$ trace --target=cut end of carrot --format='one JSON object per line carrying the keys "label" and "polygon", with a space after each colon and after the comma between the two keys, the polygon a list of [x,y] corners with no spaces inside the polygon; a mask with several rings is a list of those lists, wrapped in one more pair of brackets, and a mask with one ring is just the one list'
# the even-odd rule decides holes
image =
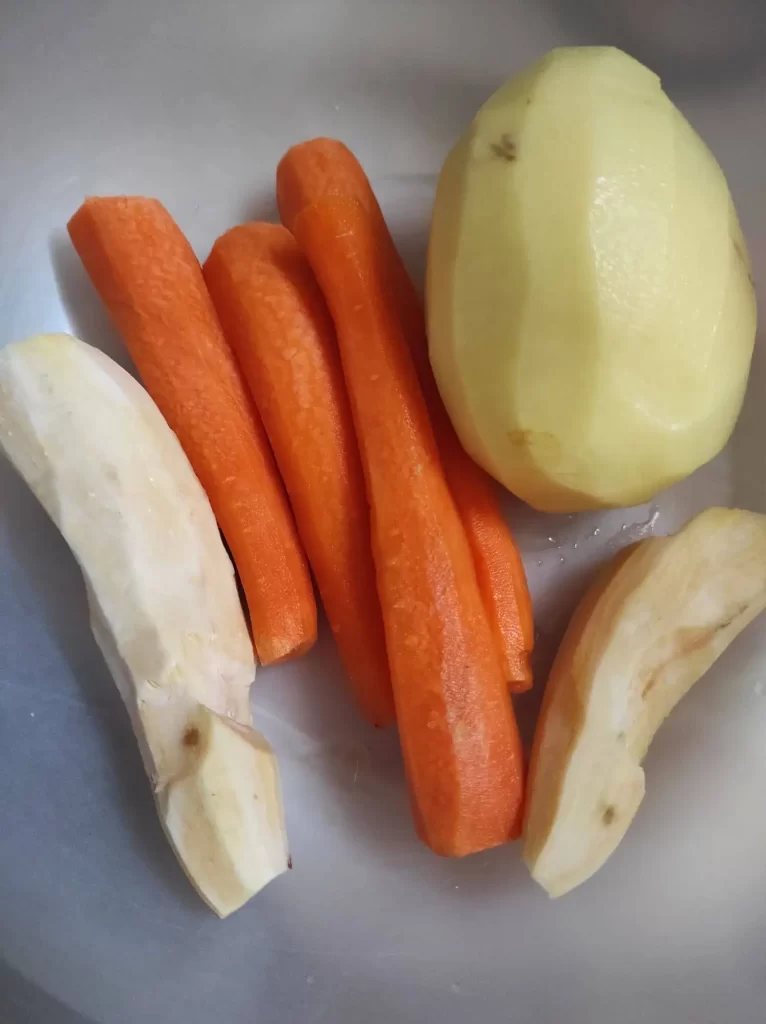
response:
{"label": "cut end of carrot", "polygon": [[229,252],[246,249],[248,258],[251,262],[259,259],[268,260],[285,253],[301,253],[292,234],[283,225],[264,222],[248,222],[229,229],[218,238],[214,244],[205,267],[214,253],[223,249]]}
{"label": "cut end of carrot", "polygon": [[312,649],[317,639],[317,632],[315,627],[313,634],[307,635],[303,634],[303,639],[292,643],[283,639],[281,643],[274,643],[271,638],[263,638],[259,641],[257,636],[254,641],[254,646],[261,666],[277,665],[304,655]]}
{"label": "cut end of carrot", "polygon": [[320,303],[325,317],[330,321],[324,302],[312,271],[294,237],[283,225],[264,222],[249,222],[232,228],[217,239],[203,267],[203,274],[230,342],[232,342],[232,325],[224,314],[231,304],[227,301],[225,311],[221,309],[222,277],[227,280],[229,289],[252,285],[252,271],[260,266],[279,274],[294,287],[309,295],[312,314],[318,315],[315,307]]}
{"label": "cut end of carrot", "polygon": [[509,660],[505,667],[505,674],[509,682],[510,693],[519,694],[527,692],[533,687],[533,674],[528,659],[525,654],[513,660]]}
{"label": "cut end of carrot", "polygon": [[108,209],[114,211],[120,209],[129,209],[133,211],[138,207],[146,207],[147,209],[160,210],[167,212],[163,204],[156,198],[138,195],[123,194],[114,196],[98,196],[92,195],[86,196],[81,205],[69,221],[73,220],[85,211],[91,211],[95,209]]}
{"label": "cut end of carrot", "polygon": [[[411,794],[411,810],[417,836],[433,853],[440,857],[458,859],[519,840],[522,836],[525,807],[525,800],[522,788],[522,797],[517,801],[514,815],[505,833],[495,832],[490,835],[483,833],[475,833],[468,830],[460,834],[451,833],[435,834],[431,831],[415,799],[415,793]],[[518,757],[519,764],[523,764],[523,757],[519,743]]]}
{"label": "cut end of carrot", "polygon": [[164,205],[155,198],[133,195],[121,195],[117,196],[87,196],[81,205],[68,221],[66,230],[79,254],[81,246],[91,244],[91,236],[103,218],[107,217],[110,222],[121,221],[137,224],[144,222],[151,224],[164,223],[176,227]]}
{"label": "cut end of carrot", "polygon": [[304,208],[326,198],[352,197],[362,201],[367,209],[377,208],[377,202],[368,179],[361,165],[351,151],[340,141],[329,138],[317,138],[293,146],[283,157],[277,168],[277,195],[280,217],[284,225],[292,232],[298,216]]}

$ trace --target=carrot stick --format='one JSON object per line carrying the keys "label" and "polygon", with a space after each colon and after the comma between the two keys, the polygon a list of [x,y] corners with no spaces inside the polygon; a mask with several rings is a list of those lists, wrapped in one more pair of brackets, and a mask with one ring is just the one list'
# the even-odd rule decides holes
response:
{"label": "carrot stick", "polygon": [[386,253],[383,263],[387,278],[388,300],[393,307],[411,350],[430,415],[447,479],[470,544],[483,601],[492,626],[505,675],[513,692],[522,692],[533,685],[529,660],[535,640],[532,607],[523,563],[501,510],[495,483],[464,451],[443,404],[429,362],[423,305],[393,241],[367,176],[354,155],[339,141],[321,138],[294,146],[283,159],[278,169],[278,189],[281,218],[287,224],[294,222],[297,210],[327,196],[355,198],[362,204],[375,230],[379,248]]}
{"label": "carrot stick", "polygon": [[364,208],[355,200],[331,197],[303,206],[285,191],[285,177],[280,175],[280,207],[292,210],[290,226],[317,276],[333,315],[371,505],[373,547],[402,746],[420,837],[438,854],[459,856],[497,845],[519,835],[523,795],[522,754],[517,727],[478,587],[468,543],[444,475],[413,361],[395,310],[391,307],[385,262],[389,255]]}
{"label": "carrot stick", "polygon": [[257,655],[265,665],[298,655],[312,646],[316,637],[316,609],[309,572],[286,497],[263,428],[233,356],[223,336],[196,257],[181,231],[159,201],[138,197],[88,198],[68,223],[70,237],[126,345],[147,388],[180,441],[209,498],[240,575],[248,603]]}
{"label": "carrot stick", "polygon": [[370,534],[370,519],[361,464],[338,353],[333,323],[313,274],[293,236],[281,225],[251,223],[231,229],[217,240],[202,270],[226,335],[235,352],[258,407],[291,501],[300,534],[309,557],[333,632],[361,709],[373,725],[386,726],[394,721],[395,715],[380,604],[376,589]]}

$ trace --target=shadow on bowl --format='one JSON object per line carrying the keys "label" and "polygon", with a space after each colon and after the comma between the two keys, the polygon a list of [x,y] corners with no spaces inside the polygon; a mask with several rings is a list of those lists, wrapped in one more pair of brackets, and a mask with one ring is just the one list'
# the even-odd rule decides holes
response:
{"label": "shadow on bowl", "polygon": [[95,1024],[35,986],[22,975],[6,964],[0,962],[0,1019],[11,1024],[30,1022],[37,1024]]}

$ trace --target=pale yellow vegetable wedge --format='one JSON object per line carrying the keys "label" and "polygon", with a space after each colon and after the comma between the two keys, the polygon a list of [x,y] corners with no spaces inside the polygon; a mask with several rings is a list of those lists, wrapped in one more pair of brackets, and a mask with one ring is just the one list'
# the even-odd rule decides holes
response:
{"label": "pale yellow vegetable wedge", "polygon": [[766,608],[766,516],[746,511],[712,508],[696,517],[674,537],[649,539],[622,553],[595,583],[575,613],[558,654],[547,685],[531,758],[523,856],[535,880],[552,896],[563,895],[590,877],[610,856],[624,836],[644,797],[645,779],[641,763],[655,733],[667,715],[747,624]]}
{"label": "pale yellow vegetable wedge", "polygon": [[288,855],[276,759],[266,741],[252,729],[248,694],[255,670],[253,651],[237,592],[232,568],[207,499],[176,438],[143,387],[104,354],[65,334],[30,338],[0,350],[0,445],[57,525],[75,555],[85,578],[93,631],[127,707],[153,787],[162,823],[181,863],[200,895],[220,917],[233,912],[287,867]]}

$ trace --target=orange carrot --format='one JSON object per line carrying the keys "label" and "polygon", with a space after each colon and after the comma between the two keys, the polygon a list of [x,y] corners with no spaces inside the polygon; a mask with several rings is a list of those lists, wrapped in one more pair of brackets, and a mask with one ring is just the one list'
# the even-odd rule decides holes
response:
{"label": "orange carrot", "polygon": [[309,572],[288,503],[263,428],[233,356],[225,340],[197,260],[183,234],[159,201],[139,197],[88,198],[68,223],[70,237],[135,362],[144,383],[180,441],[209,498],[240,575],[248,603],[257,654],[264,665],[295,656],[309,649],[316,639],[316,609]]}
{"label": "orange carrot", "polygon": [[294,221],[297,210],[324,197],[345,197],[358,199],[370,219],[370,229],[375,231],[379,249],[386,253],[382,261],[387,280],[388,302],[392,305],[412,352],[421,385],[428,406],[447,480],[469,541],[480,588],[507,680],[513,692],[521,692],[533,685],[529,659],[535,641],[532,608],[523,562],[502,513],[494,481],[470,458],[461,445],[441,399],[430,365],[422,303],[390,234],[367,176],[354,155],[340,141],[320,138],[293,147],[283,159],[278,169],[278,189],[281,218],[286,225]]}
{"label": "orange carrot", "polygon": [[388,254],[359,201],[326,196],[313,202],[286,192],[285,176],[279,176],[281,210],[291,210],[290,226],[316,274],[335,320],[343,369],[359,442],[372,516],[372,538],[400,735],[413,803],[415,820],[422,839],[438,854],[458,856],[494,846],[518,836],[523,800],[522,753],[517,727],[479,590],[466,536],[446,482],[414,364],[389,294],[386,265]]}
{"label": "orange carrot", "polygon": [[373,725],[386,726],[394,721],[395,715],[380,604],[376,589],[370,534],[370,519],[359,453],[339,359],[333,323],[313,274],[293,236],[281,225],[250,223],[230,230],[217,240],[202,270],[228,340],[233,347],[258,407],[291,501],[300,534],[309,557],[333,632],[361,709]]}

